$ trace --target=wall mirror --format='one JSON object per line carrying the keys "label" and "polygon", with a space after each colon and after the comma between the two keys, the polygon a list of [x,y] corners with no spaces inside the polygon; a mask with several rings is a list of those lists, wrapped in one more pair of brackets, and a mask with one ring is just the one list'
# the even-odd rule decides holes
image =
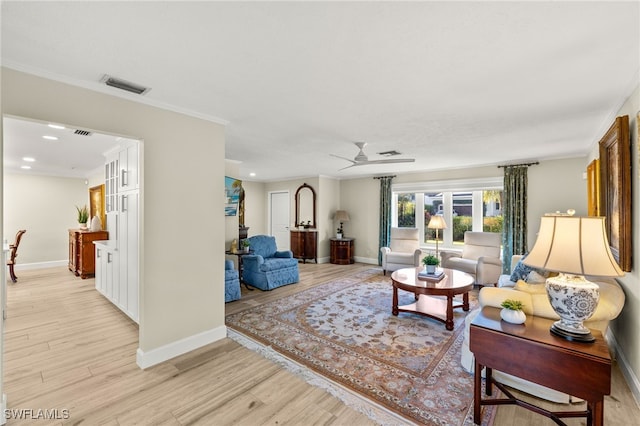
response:
{"label": "wall mirror", "polygon": [[298,226],[302,223],[305,227],[316,228],[316,194],[313,188],[305,183],[297,189],[295,196],[295,225]]}

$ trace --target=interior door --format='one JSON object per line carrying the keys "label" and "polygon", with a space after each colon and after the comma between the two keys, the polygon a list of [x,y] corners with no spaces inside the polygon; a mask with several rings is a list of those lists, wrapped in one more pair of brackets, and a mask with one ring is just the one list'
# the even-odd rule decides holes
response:
{"label": "interior door", "polygon": [[282,192],[270,192],[269,196],[270,212],[270,234],[275,237],[278,250],[290,250],[290,237],[289,233],[290,219],[290,196],[288,191]]}

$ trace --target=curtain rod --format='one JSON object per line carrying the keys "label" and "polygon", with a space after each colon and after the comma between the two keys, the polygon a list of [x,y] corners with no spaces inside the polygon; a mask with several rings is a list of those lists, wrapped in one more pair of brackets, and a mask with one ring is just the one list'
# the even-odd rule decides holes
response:
{"label": "curtain rod", "polygon": [[372,177],[375,179],[392,178],[395,178],[396,176],[397,175],[393,175],[389,176],[382,176]]}
{"label": "curtain rod", "polygon": [[502,165],[496,166],[499,168],[514,167],[521,166],[525,166],[538,165],[539,163],[537,160],[536,162],[524,163],[516,164]]}

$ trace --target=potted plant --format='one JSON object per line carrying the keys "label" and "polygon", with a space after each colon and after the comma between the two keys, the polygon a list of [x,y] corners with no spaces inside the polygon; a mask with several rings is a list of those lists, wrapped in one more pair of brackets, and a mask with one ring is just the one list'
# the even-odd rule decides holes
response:
{"label": "potted plant", "polygon": [[522,309],[524,305],[521,301],[512,299],[505,299],[501,304],[502,309],[500,313],[501,318],[505,321],[510,323],[517,324],[523,324],[526,320],[526,316]]}
{"label": "potted plant", "polygon": [[245,253],[248,253],[250,249],[250,243],[248,239],[244,239],[241,244],[243,248]]}
{"label": "potted plant", "polygon": [[440,263],[439,258],[431,254],[429,254],[422,259],[422,263],[424,264],[426,268],[426,272],[431,274],[435,273],[435,269]]}
{"label": "potted plant", "polygon": [[343,234],[343,230],[342,226],[340,227],[338,227],[336,233],[336,238],[338,239],[342,239]]}
{"label": "potted plant", "polygon": [[78,214],[78,222],[82,228],[85,228],[87,224],[88,220],[88,210],[86,205],[81,208],[77,206],[76,207]]}

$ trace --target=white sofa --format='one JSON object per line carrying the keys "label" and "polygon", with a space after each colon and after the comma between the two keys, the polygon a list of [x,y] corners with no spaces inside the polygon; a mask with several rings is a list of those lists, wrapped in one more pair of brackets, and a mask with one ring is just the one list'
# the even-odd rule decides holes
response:
{"label": "white sofa", "polygon": [[[478,297],[480,308],[469,313],[465,320],[464,338],[461,352],[461,365],[468,371],[472,373],[474,369],[474,359],[473,354],[469,349],[469,329],[471,323],[482,307],[489,306],[500,308],[500,304],[506,299],[516,299],[522,301],[524,305],[523,311],[528,315],[533,315],[553,319],[560,319],[549,304],[544,284],[529,284],[523,281],[515,282],[509,280],[510,275],[502,275],[498,283],[499,287],[485,287],[480,290]],[[584,323],[587,327],[601,331],[605,335],[609,322],[617,317],[624,306],[625,296],[620,286],[615,280],[606,278],[586,277],[591,281],[597,283],[600,288],[600,299],[594,315]],[[564,403],[581,401],[574,397],[507,374],[494,370],[493,376],[497,381],[540,398],[555,402]],[[512,261],[512,270],[521,257],[515,255]]]}

